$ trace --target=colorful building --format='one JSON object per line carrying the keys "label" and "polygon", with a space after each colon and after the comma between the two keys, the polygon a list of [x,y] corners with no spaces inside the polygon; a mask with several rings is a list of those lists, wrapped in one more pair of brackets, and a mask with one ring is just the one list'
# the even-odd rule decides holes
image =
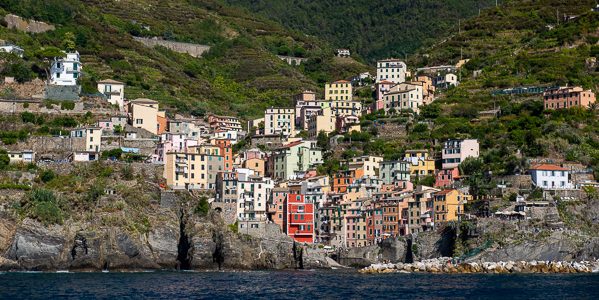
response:
{"label": "colorful building", "polygon": [[407,65],[402,61],[398,59],[386,59],[384,60],[377,61],[377,69],[376,82],[389,81],[395,83],[401,83],[406,81]]}
{"label": "colorful building", "polygon": [[544,107],[549,110],[567,108],[576,107],[589,108],[592,104],[596,102],[596,95],[590,90],[585,90],[581,87],[561,87],[557,88],[549,89],[543,93]]}
{"label": "colorful building", "polygon": [[463,139],[461,140],[449,140],[445,142],[442,151],[442,169],[450,169],[456,167],[467,158],[470,157],[476,158],[479,157],[479,142],[475,139]]}
{"label": "colorful building", "polygon": [[353,100],[353,96],[352,85],[349,81],[343,80],[339,80],[332,83],[325,84],[325,100],[345,100],[349,101]]}
{"label": "colorful building", "polygon": [[433,213],[435,225],[441,223],[452,221],[459,221],[464,213],[464,204],[471,200],[470,196],[456,189],[449,189],[433,193]]}
{"label": "colorful building", "polygon": [[265,113],[264,124],[264,133],[267,135],[279,134],[285,136],[295,135],[295,112],[293,108],[275,108],[271,107],[271,108],[266,109]]}
{"label": "colorful building", "polygon": [[409,163],[410,168],[410,172],[411,176],[422,177],[436,174],[435,173],[435,160],[429,158],[428,150],[407,150],[404,156],[404,161]]}
{"label": "colorful building", "polygon": [[286,234],[297,242],[306,243],[314,243],[315,234],[314,231],[314,204],[306,201],[303,195],[299,194],[288,194],[286,209],[285,230]]}

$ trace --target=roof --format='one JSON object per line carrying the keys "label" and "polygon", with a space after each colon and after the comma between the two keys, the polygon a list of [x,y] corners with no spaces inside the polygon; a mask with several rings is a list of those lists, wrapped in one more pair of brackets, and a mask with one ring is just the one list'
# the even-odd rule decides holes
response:
{"label": "roof", "polygon": [[456,190],[452,189],[446,189],[448,190],[439,191],[441,192],[436,192],[435,195],[446,195]]}
{"label": "roof", "polygon": [[145,98],[137,98],[139,99],[132,100],[131,103],[140,104],[158,104],[158,101],[153,100]]}
{"label": "roof", "polygon": [[123,84],[125,83],[121,82],[111,79],[105,79],[97,82],[100,83],[105,83],[112,84],[116,84],[125,85]]}
{"label": "roof", "polygon": [[537,165],[534,165],[530,167],[530,170],[540,170],[559,171],[568,171],[568,169],[556,165],[548,164],[541,164]]}
{"label": "roof", "polygon": [[428,150],[420,149],[415,149],[413,150],[407,150],[404,152],[409,153],[420,153],[424,152],[428,153]]}
{"label": "roof", "polygon": [[395,83],[390,81],[384,80],[382,81],[380,81],[379,84],[395,84]]}
{"label": "roof", "polygon": [[305,142],[302,140],[298,141],[292,142],[288,144],[281,147],[281,149],[284,149],[293,147],[301,144]]}
{"label": "roof", "polygon": [[334,83],[349,83],[349,81],[345,80],[338,80],[336,81],[332,82]]}

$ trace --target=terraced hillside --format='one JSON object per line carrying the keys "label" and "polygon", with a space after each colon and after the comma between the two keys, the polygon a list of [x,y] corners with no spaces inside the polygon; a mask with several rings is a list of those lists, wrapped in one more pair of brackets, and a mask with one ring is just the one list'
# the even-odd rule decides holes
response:
{"label": "terraced hillside", "polygon": [[[44,75],[42,64],[36,54],[41,47],[48,46],[62,47],[66,32],[72,32],[75,36],[76,47],[82,54],[85,74],[83,81],[84,91],[92,92],[95,81],[106,78],[113,78],[127,83],[126,92],[129,98],[144,97],[154,98],[171,108],[200,115],[209,112],[238,114],[242,117],[251,117],[259,115],[263,108],[272,105],[288,105],[292,94],[306,88],[318,90],[323,81],[349,77],[357,71],[369,70],[367,66],[355,61],[350,65],[338,63],[333,59],[333,52],[326,42],[291,31],[274,22],[245,13],[212,0],[174,1],[142,0],[101,1],[97,0],[48,0],[11,0],[0,3],[0,16],[10,13],[51,23],[57,26],[56,30],[41,34],[31,35],[0,27],[0,38],[17,43],[26,49],[25,61],[19,62]],[[161,47],[150,49],[133,40],[134,36],[147,37],[157,37],[168,40],[209,45],[212,50],[202,58],[193,58],[186,54],[180,54]],[[289,49],[286,54],[301,56],[309,59],[305,66],[294,67],[288,65],[276,57],[280,49]]]}

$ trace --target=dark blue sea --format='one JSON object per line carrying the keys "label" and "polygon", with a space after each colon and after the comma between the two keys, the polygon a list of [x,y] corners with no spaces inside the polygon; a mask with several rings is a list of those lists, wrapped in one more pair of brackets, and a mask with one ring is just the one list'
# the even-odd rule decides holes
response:
{"label": "dark blue sea", "polygon": [[599,299],[599,274],[577,275],[480,275],[397,274],[363,275],[353,271],[241,271],[237,272],[158,272],[136,273],[0,273],[0,299],[42,299],[65,298],[104,299],[133,299],[150,298],[173,299],[311,299],[315,298],[334,299],[361,299],[365,298],[390,299],[492,298],[501,299]]}

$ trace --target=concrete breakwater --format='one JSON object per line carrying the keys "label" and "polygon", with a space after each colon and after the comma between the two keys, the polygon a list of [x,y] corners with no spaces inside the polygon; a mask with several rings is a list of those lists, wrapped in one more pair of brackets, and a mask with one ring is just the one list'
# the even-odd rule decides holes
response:
{"label": "concrete breakwater", "polygon": [[374,264],[358,271],[365,274],[394,273],[453,273],[458,274],[479,273],[505,274],[510,273],[595,273],[599,272],[599,260],[591,261],[570,262],[562,261],[518,261],[494,262],[487,262],[479,263],[475,262],[453,263],[452,258],[445,257],[410,263],[400,263]]}

